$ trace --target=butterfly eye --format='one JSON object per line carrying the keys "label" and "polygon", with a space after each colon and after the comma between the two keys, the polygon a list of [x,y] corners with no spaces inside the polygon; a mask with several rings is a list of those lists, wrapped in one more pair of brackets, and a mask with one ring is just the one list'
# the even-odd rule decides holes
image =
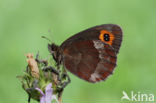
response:
{"label": "butterfly eye", "polygon": [[114,39],[114,35],[110,32],[106,30],[101,30],[100,33],[99,38],[101,41],[110,45],[112,45],[112,43]]}

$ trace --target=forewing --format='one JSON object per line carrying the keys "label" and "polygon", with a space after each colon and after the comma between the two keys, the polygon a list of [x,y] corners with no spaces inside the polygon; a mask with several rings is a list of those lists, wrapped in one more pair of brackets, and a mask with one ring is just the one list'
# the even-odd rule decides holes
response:
{"label": "forewing", "polygon": [[[61,48],[65,48],[65,47],[70,45],[74,42],[77,42],[89,40],[100,40],[105,43],[111,46],[112,46],[112,49],[113,47],[116,53],[120,52],[119,51],[120,45],[121,47],[122,37],[122,32],[121,28],[117,25],[113,24],[104,24],[102,25],[96,26],[83,31],[76,34],[68,39],[62,43]],[[105,34],[108,34],[109,37],[106,37],[105,39]]]}

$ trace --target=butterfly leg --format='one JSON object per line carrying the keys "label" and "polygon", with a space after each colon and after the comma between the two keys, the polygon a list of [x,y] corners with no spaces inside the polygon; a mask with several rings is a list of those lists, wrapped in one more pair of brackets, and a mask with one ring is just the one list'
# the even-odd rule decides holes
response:
{"label": "butterfly leg", "polygon": [[57,75],[59,75],[59,71],[57,71],[54,67],[50,66],[46,66],[48,67],[43,68],[43,71],[48,72],[49,71]]}
{"label": "butterfly leg", "polygon": [[61,77],[61,82],[59,87],[58,90],[62,91],[71,81],[69,76],[64,68],[62,69],[64,69],[62,74]]}
{"label": "butterfly leg", "polygon": [[60,71],[55,69],[55,68],[51,66],[46,66],[48,67],[43,68],[43,71],[47,72],[50,71],[50,72],[55,74],[57,78],[57,81],[60,82],[61,80],[60,75]]}
{"label": "butterfly leg", "polygon": [[39,51],[36,56],[36,59],[35,59],[37,63],[43,63],[46,67],[48,65],[48,61],[43,59],[41,61],[39,58]]}
{"label": "butterfly leg", "polygon": [[62,76],[62,80],[67,79],[67,81],[63,82],[61,85],[62,88],[65,88],[71,81],[69,75],[67,73],[63,73]]}

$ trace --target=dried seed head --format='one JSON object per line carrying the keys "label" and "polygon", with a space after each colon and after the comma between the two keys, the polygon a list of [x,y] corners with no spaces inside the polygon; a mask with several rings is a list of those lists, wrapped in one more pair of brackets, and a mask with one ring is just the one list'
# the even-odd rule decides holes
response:
{"label": "dried seed head", "polygon": [[33,58],[33,54],[29,53],[25,56],[27,57],[27,62],[31,72],[31,75],[36,78],[39,78],[39,71],[37,63],[35,59]]}

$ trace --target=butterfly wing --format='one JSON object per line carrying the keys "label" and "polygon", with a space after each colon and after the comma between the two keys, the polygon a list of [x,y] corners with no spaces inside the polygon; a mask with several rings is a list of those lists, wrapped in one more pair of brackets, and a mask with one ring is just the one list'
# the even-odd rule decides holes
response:
{"label": "butterfly wing", "polygon": [[63,54],[63,60],[64,65],[70,72],[74,74],[80,78],[90,82],[97,82],[103,80],[104,80],[111,74],[112,74],[114,67],[115,69],[116,63],[116,54],[113,48],[107,44],[105,44],[99,40],[94,40],[96,41],[87,40],[89,41],[74,42],[70,45],[64,49]]}
{"label": "butterfly wing", "polygon": [[[121,47],[122,37],[122,30],[118,25],[112,24],[105,24],[97,26],[96,26],[83,31],[78,33],[77,34],[72,36],[62,43],[61,47],[63,48],[69,45],[73,42],[81,41],[90,40],[100,40],[105,43],[108,44],[113,47],[116,53],[120,52],[119,51],[120,45]],[[108,39],[110,40],[107,40]]]}
{"label": "butterfly wing", "polygon": [[[117,60],[116,54],[118,53],[120,45],[121,45],[122,37],[122,32],[119,26],[111,24],[106,24],[104,25],[98,26],[88,29],[77,34],[73,36],[68,39],[60,46],[62,50],[63,58],[63,62],[66,69],[80,78],[86,80],[86,81],[94,83],[99,81],[104,80],[112,73],[116,65],[116,58]],[[107,34],[107,37],[110,36],[108,37],[110,38],[105,38],[104,34]]]}

